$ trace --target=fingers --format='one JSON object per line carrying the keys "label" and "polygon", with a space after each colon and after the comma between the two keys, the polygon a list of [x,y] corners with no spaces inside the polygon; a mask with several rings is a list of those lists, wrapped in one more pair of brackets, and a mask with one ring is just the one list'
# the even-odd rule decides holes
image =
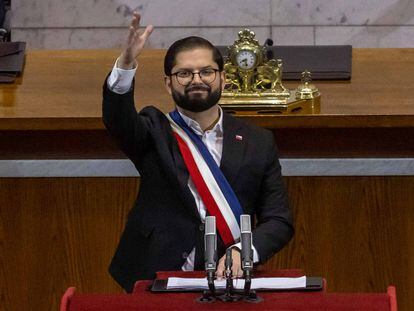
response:
{"label": "fingers", "polygon": [[134,68],[135,60],[141,52],[145,44],[147,39],[155,28],[151,25],[147,26],[144,31],[140,30],[140,25],[141,15],[137,12],[133,12],[133,16],[130,24],[128,37],[126,46],[124,50],[121,54],[118,64],[122,69],[129,69]]}
{"label": "fingers", "polygon": [[[243,271],[241,267],[241,259],[240,252],[236,251],[237,250],[232,250],[232,259],[233,263],[232,268],[232,274],[233,278],[239,278],[243,276]],[[225,277],[225,256],[226,258],[225,254],[224,256],[220,258],[217,268],[216,272],[216,276],[218,280],[220,280]]]}
{"label": "fingers", "polygon": [[143,34],[142,35],[143,39],[146,40],[147,40],[147,39],[151,34],[154,28],[154,26],[152,25],[148,25],[145,30]]}
{"label": "fingers", "polygon": [[135,36],[135,31],[134,27],[130,26],[129,30],[128,41],[127,41],[129,45],[131,43]]}
{"label": "fingers", "polygon": [[243,276],[243,272],[241,266],[241,259],[240,252],[237,251],[233,249],[232,252],[233,263],[232,268],[232,272],[233,278],[238,278]]}
{"label": "fingers", "polygon": [[232,249],[232,255],[233,263],[232,270],[233,278],[238,278],[243,276],[243,271],[241,267],[241,256],[240,252],[234,249]]}
{"label": "fingers", "polygon": [[[137,32],[139,30],[140,26],[141,15],[137,12],[133,12],[133,17],[130,26],[131,27]],[[145,37],[146,39],[152,32],[154,27],[152,26],[154,25],[148,25],[145,30],[143,34]]]}
{"label": "fingers", "polygon": [[225,265],[225,256],[223,256],[219,261],[216,272],[216,276],[219,281],[224,277]]}
{"label": "fingers", "polygon": [[131,43],[135,40],[140,39],[145,43],[145,42],[152,32],[154,28],[154,26],[152,25],[148,25],[143,32],[139,30],[140,26],[140,22],[141,16],[138,12],[133,12],[133,16],[129,29],[128,43],[130,44]]}
{"label": "fingers", "polygon": [[135,39],[139,39],[143,41],[145,43],[147,39],[150,35],[152,32],[154,28],[153,25],[148,25],[143,32],[139,31],[138,29],[134,31],[134,37]]}
{"label": "fingers", "polygon": [[138,30],[140,22],[141,16],[138,12],[133,12],[133,17],[131,22],[131,26],[136,30]]}
{"label": "fingers", "polygon": [[232,276],[233,280],[235,278],[241,278],[243,275],[243,269],[242,271],[241,267],[234,267],[233,265],[232,270]]}

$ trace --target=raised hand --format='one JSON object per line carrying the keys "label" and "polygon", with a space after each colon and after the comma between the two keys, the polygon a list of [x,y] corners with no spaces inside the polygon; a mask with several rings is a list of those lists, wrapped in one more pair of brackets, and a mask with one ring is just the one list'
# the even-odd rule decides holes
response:
{"label": "raised hand", "polygon": [[141,52],[148,38],[152,32],[154,28],[152,25],[148,25],[144,31],[140,31],[139,28],[141,16],[139,13],[135,12],[134,11],[132,20],[129,29],[129,33],[127,41],[127,44],[120,57],[117,66],[122,69],[132,69],[135,64],[135,60]]}

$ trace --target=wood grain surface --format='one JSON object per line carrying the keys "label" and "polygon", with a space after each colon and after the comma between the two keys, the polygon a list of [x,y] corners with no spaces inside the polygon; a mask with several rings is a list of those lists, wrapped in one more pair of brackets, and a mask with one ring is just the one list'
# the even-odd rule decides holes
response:
{"label": "wood grain surface", "polygon": [[[76,286],[79,292],[88,293],[122,292],[106,271],[120,236],[128,210],[133,203],[140,181],[134,178],[2,178],[0,182],[0,271],[1,282],[0,310],[57,310],[60,297],[68,286]],[[414,211],[414,177],[290,177],[286,180],[293,210],[296,233],[289,245],[262,267],[269,270],[280,268],[301,268],[309,275],[326,277],[330,292],[385,292],[387,285],[396,284],[400,310],[414,310],[414,304]]]}
{"label": "wood grain surface", "polygon": [[[116,50],[87,50],[53,51],[28,51],[23,77],[14,84],[0,84],[0,129],[30,130],[35,129],[102,129],[101,114],[101,91],[104,78],[110,71],[116,58],[120,52]],[[414,85],[412,81],[412,73],[414,69],[414,49],[353,49],[352,78],[351,82],[337,81],[315,82],[322,93],[321,112],[316,114],[268,115],[251,117],[247,116],[243,117],[267,128],[342,127],[414,127]],[[154,105],[165,111],[171,110],[173,106],[171,98],[164,89],[163,80],[163,64],[164,50],[147,50],[140,57],[136,85],[136,105],[138,109],[148,105]],[[298,86],[298,82],[288,82],[287,86],[292,89]]]}
{"label": "wood grain surface", "polygon": [[[350,157],[366,158],[391,157],[414,157],[414,127],[407,128],[291,128],[275,129],[274,133],[278,148],[279,156],[285,158],[317,158],[334,157],[339,158]],[[126,157],[119,149],[106,130],[58,130],[54,131],[38,130],[22,131],[24,130],[6,131],[0,131],[0,141],[1,145],[0,160],[15,159],[121,159]]]}
{"label": "wood grain surface", "polygon": [[0,310],[58,310],[59,299],[67,287],[75,286],[82,292],[115,292],[120,291],[108,274],[107,269],[120,235],[126,215],[134,199],[138,184],[136,179],[97,179],[92,178],[52,179],[40,178],[36,179],[0,179],[0,204],[1,260],[0,264],[1,292]]}

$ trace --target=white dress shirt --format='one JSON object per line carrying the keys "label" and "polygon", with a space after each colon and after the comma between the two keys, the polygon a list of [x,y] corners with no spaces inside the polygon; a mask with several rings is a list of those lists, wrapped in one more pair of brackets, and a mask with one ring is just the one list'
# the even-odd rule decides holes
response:
{"label": "white dress shirt", "polygon": [[[179,112],[185,122],[202,140],[211,154],[218,166],[220,166],[223,146],[223,114],[220,107],[220,115],[219,119],[212,129],[205,131],[202,130],[198,122]],[[135,68],[128,70],[121,69],[117,67],[118,59],[114,65],[113,69],[108,79],[108,86],[111,91],[120,94],[126,94],[131,88],[133,79],[136,73],[137,65]],[[206,215],[206,208],[190,176],[188,182],[188,186],[194,198],[201,219],[204,223]],[[182,268],[183,271],[193,271],[195,262],[195,248],[193,248]],[[259,257],[254,245],[253,247],[253,258],[255,263],[259,262]],[[241,247],[241,242],[234,245],[240,249]]]}

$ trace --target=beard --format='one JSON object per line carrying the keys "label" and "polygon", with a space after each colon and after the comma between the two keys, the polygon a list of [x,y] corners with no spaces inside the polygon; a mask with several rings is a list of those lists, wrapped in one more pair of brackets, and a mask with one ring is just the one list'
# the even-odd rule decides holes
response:
{"label": "beard", "polygon": [[[195,112],[202,112],[207,110],[217,104],[221,96],[221,87],[219,87],[213,91],[210,86],[203,84],[199,84],[195,85],[190,85],[186,87],[183,94],[182,94],[174,89],[172,89],[172,96],[177,106],[188,111]],[[203,91],[201,92],[192,93],[192,91]],[[207,96],[204,94],[207,93]]]}

